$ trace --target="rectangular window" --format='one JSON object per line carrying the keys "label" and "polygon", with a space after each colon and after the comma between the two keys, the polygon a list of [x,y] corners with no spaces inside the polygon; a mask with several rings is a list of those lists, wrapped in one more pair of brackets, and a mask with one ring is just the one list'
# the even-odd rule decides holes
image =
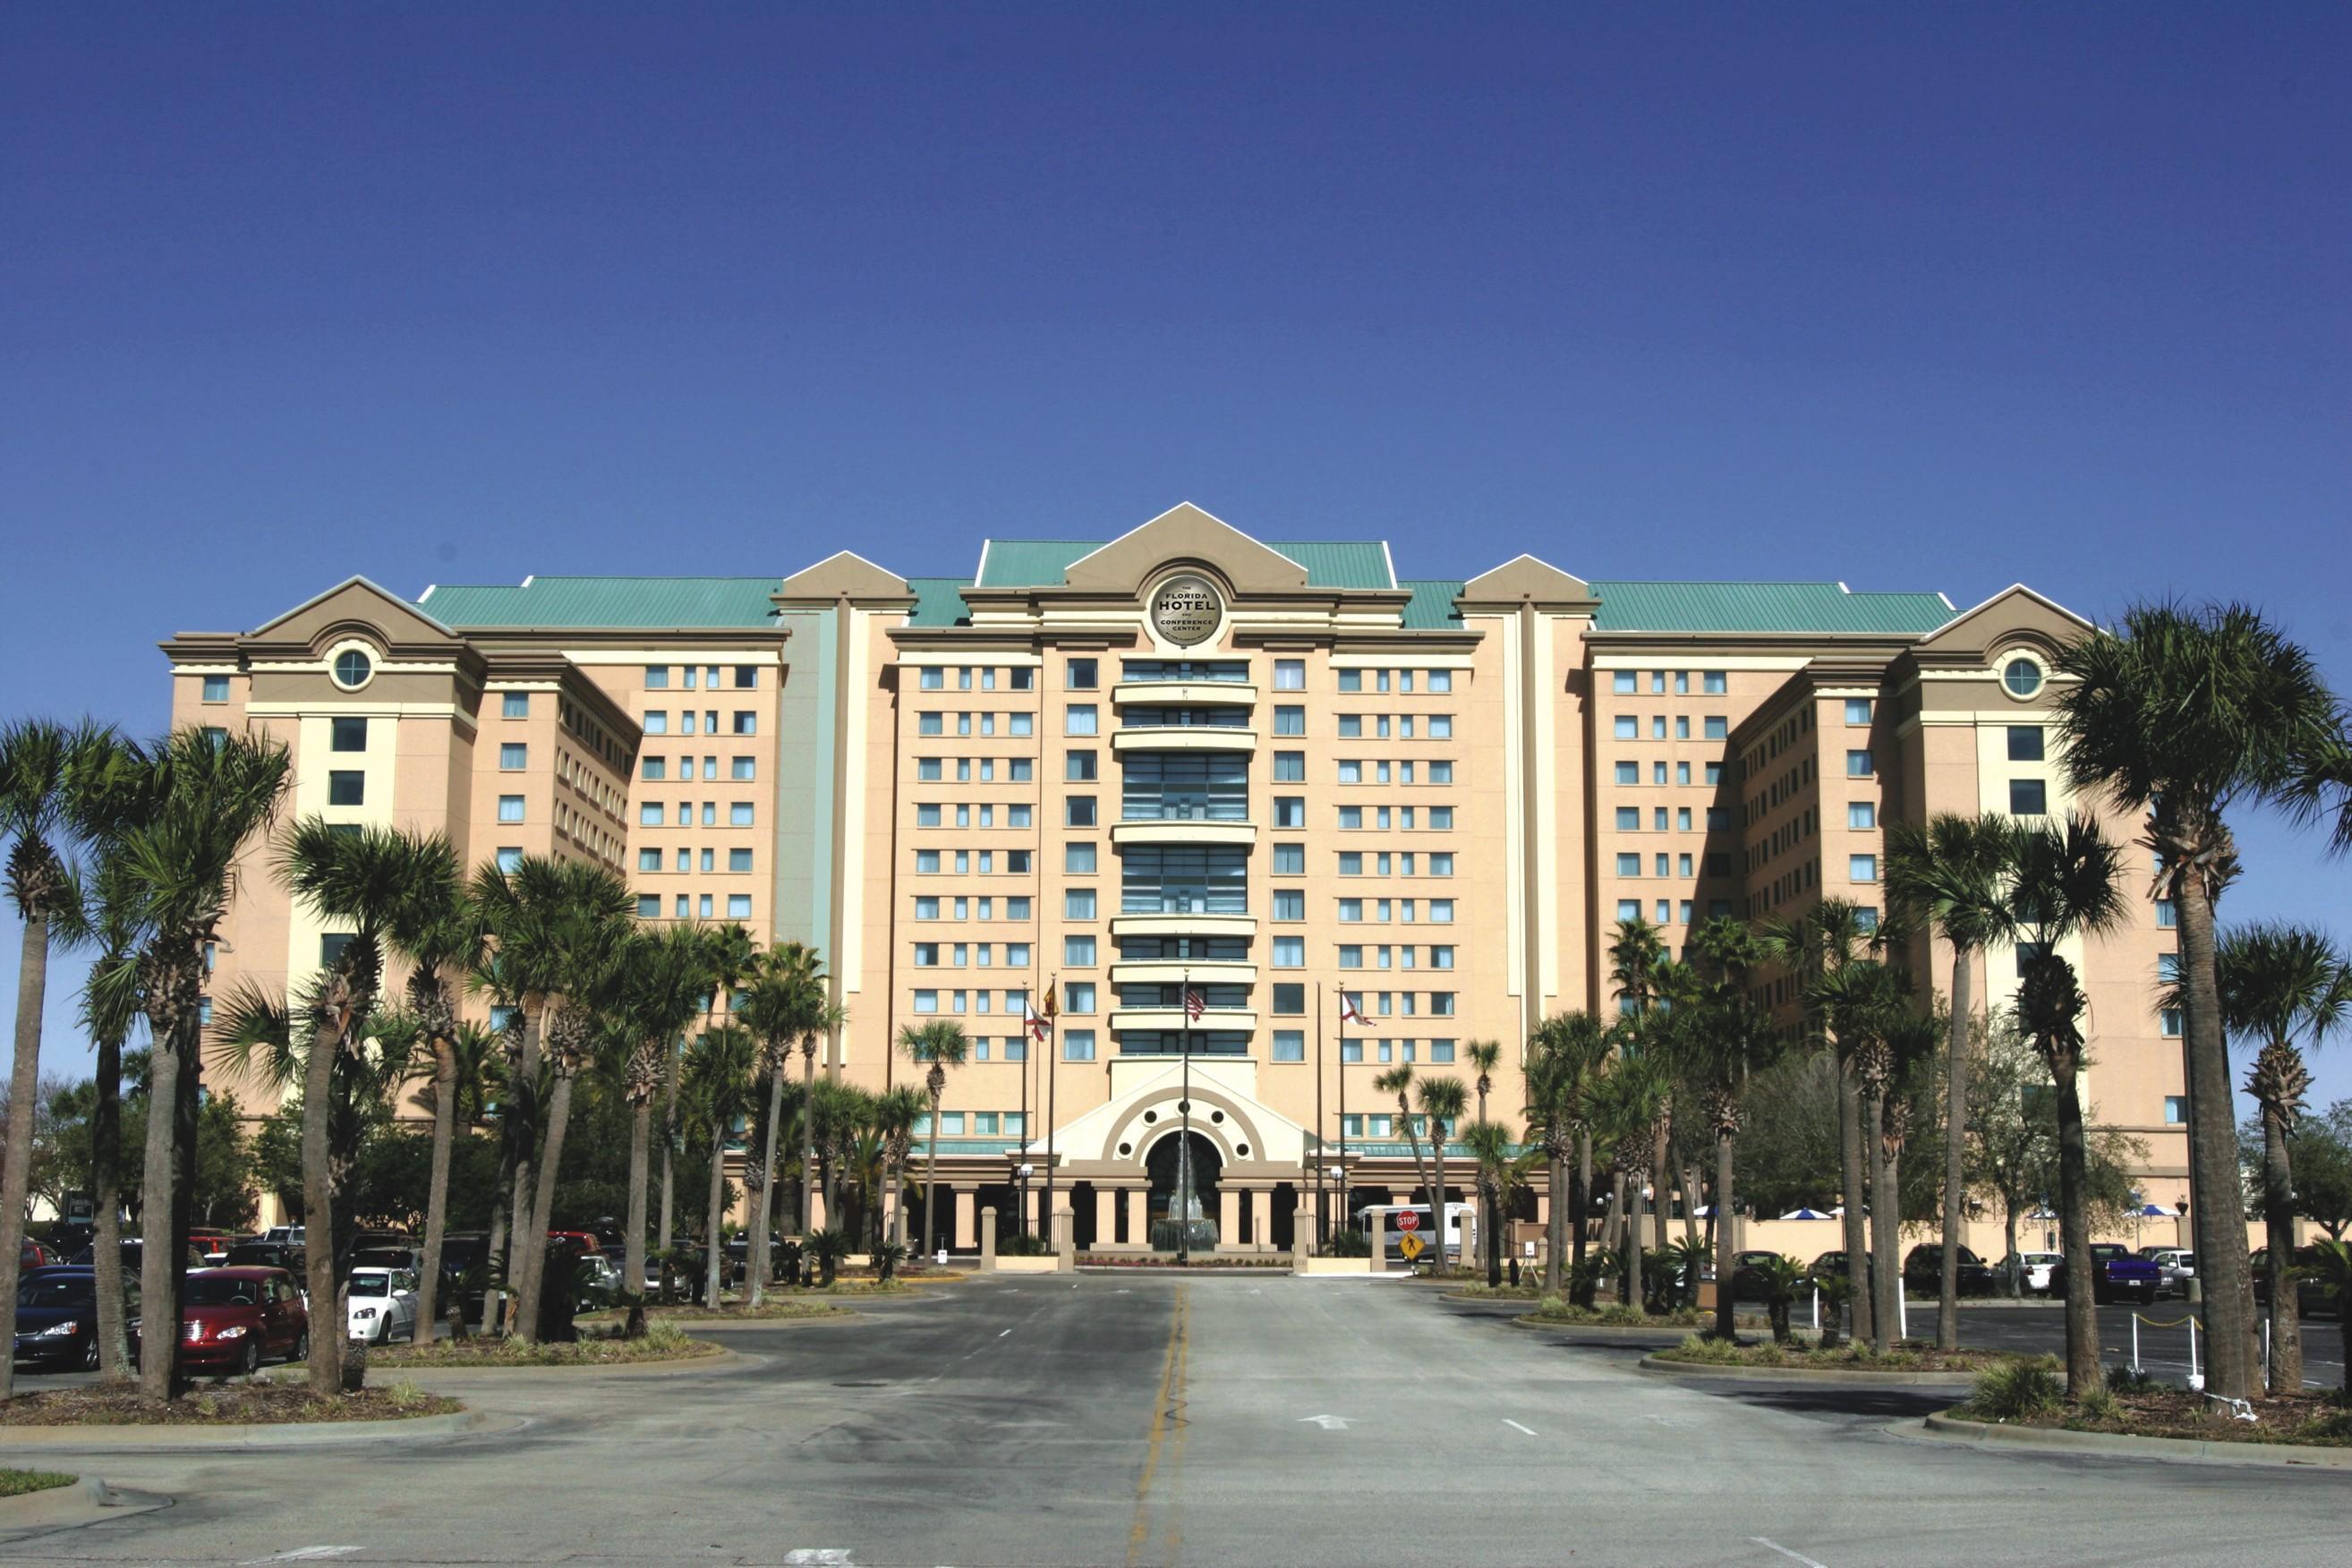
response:
{"label": "rectangular window", "polygon": [[2164,1117],[2166,1125],[2179,1125],[2185,1123],[2186,1096],[2165,1096]]}
{"label": "rectangular window", "polygon": [[1615,809],[1615,826],[1621,831],[1639,831],[1641,827],[1641,818],[1640,808],[1633,806],[1620,806]]}
{"label": "rectangular window", "polygon": [[1277,752],[1274,753],[1272,777],[1275,782],[1304,782],[1306,775],[1306,761],[1304,752]]}
{"label": "rectangular window", "polygon": [[1641,874],[1641,857],[1639,853],[1621,852],[1616,857],[1616,874],[1621,877],[1638,878]]}
{"label": "rectangular window", "polygon": [[646,667],[644,672],[644,686],[649,689],[667,689],[669,686],[669,667]]}
{"label": "rectangular window", "polygon": [[2047,788],[2045,781],[2039,779],[2013,779],[2009,784],[2010,813],[2016,816],[2042,816],[2047,813]]}
{"label": "rectangular window", "polygon": [[[641,872],[659,872],[662,868],[662,854],[658,848],[642,848],[638,858],[638,868]],[[502,864],[501,870],[511,869]]]}
{"label": "rectangular window", "polygon": [[1092,920],[1097,918],[1097,892],[1091,889],[1071,889],[1065,891],[1065,920]]}
{"label": "rectangular window", "polygon": [[1612,671],[1612,692],[1619,694],[1634,694],[1638,692],[1638,671],[1627,669]]}
{"label": "rectangular window", "polygon": [[1874,776],[1874,763],[1872,752],[1865,750],[1849,750],[1846,753],[1846,775],[1852,777],[1864,777]]}
{"label": "rectangular window", "polygon": [[756,713],[752,710],[734,710],[732,714],[732,733],[739,735],[751,735],[756,733]]}
{"label": "rectangular window", "polygon": [[1275,708],[1274,733],[1278,736],[1297,736],[1306,734],[1304,707],[1292,705],[1279,705]]}
{"label": "rectangular window", "polygon": [[1097,825],[1097,799],[1090,795],[1074,795],[1065,797],[1065,826],[1089,827]]}
{"label": "rectangular window", "polygon": [[[663,804],[647,800],[640,803],[638,820],[641,826],[661,826],[665,820]],[[510,798],[520,802],[520,797],[502,797]]]}
{"label": "rectangular window", "polygon": [[499,766],[501,771],[522,771],[528,767],[528,746],[522,743],[502,743],[499,748]]}
{"label": "rectangular window", "polygon": [[1275,820],[1273,826],[1281,828],[1302,828],[1306,826],[1306,805],[1304,797],[1289,797],[1278,796],[1274,798]]}
{"label": "rectangular window", "polygon": [[751,914],[751,897],[748,894],[729,894],[727,900],[727,912],[729,919],[748,920]]}
{"label": "rectangular window", "polygon": [[660,917],[660,896],[656,894],[641,894],[636,896],[636,915],[643,919],[656,919]]}
{"label": "rectangular window", "polygon": [[738,782],[751,781],[756,777],[754,758],[744,756],[736,756],[731,759],[730,778]]}
{"label": "rectangular window", "polygon": [[1277,844],[1272,847],[1272,870],[1277,874],[1303,874],[1305,870],[1305,847],[1300,844]]}
{"label": "rectangular window", "polygon": [[2178,907],[2171,900],[2158,900],[2157,904],[2157,923],[2160,929],[2172,929],[2178,926]]}
{"label": "rectangular window", "polygon": [[649,710],[642,718],[642,728],[645,734],[656,736],[668,733],[668,715],[667,711]]}
{"label": "rectangular window", "polygon": [[753,851],[747,847],[735,847],[729,850],[728,870],[731,873],[740,874],[750,873],[753,868]]}
{"label": "rectangular window", "polygon": [[227,701],[229,695],[229,678],[225,675],[206,675],[202,678],[202,700],[208,703],[219,703]]}
{"label": "rectangular window", "polygon": [[1877,879],[1877,858],[1871,854],[1854,854],[1849,856],[1849,880],[1855,883],[1874,883]]}
{"label": "rectangular window", "polygon": [[1067,1013],[1090,1015],[1097,1011],[1097,988],[1093,982],[1071,982],[1065,987],[1065,1009]]}
{"label": "rectangular window", "polygon": [[754,807],[752,802],[733,802],[730,807],[730,825],[739,826],[749,826],[754,824]]}
{"label": "rectangular window", "polygon": [[1638,763],[1631,761],[1621,761],[1614,763],[1613,782],[1620,785],[1638,785],[1640,782]]}
{"label": "rectangular window", "polygon": [[932,989],[918,989],[913,992],[912,1009],[918,1015],[935,1014],[939,1011],[938,992]]}
{"label": "rectangular window", "polygon": [[331,720],[331,750],[339,752],[363,752],[367,747],[368,721],[363,717],[337,717]]}
{"label": "rectangular window", "polygon": [[1621,740],[1638,740],[1640,732],[1638,717],[1630,715],[1618,715],[1614,720],[1613,738]]}
{"label": "rectangular window", "polygon": [[641,778],[646,781],[658,782],[665,780],[667,775],[667,762],[665,758],[648,755],[641,760]]}
{"label": "rectangular window", "polygon": [[1092,736],[1098,733],[1098,710],[1096,705],[1073,703],[1066,706],[1066,734],[1073,736]]}
{"label": "rectangular window", "polygon": [[1705,716],[1703,726],[1704,739],[1719,741],[1727,738],[1727,718],[1720,715]]}
{"label": "rectangular window", "polygon": [[1097,1033],[1090,1029],[1071,1029],[1064,1032],[1062,1037],[1064,1060],[1076,1062],[1091,1062],[1097,1058]]}
{"label": "rectangular window", "polygon": [[1873,721],[1874,700],[1864,698],[1849,698],[1844,702],[1845,722],[1849,725],[1869,725]]}
{"label": "rectangular window", "polygon": [[1270,1059],[1276,1062],[1302,1062],[1305,1058],[1305,1032],[1300,1030],[1276,1030],[1273,1032]]}
{"label": "rectangular window", "polygon": [[1306,987],[1300,983],[1278,983],[1271,986],[1271,1012],[1278,1016],[1297,1016],[1306,1013]]}
{"label": "rectangular window", "polygon": [[1066,664],[1066,687],[1069,689],[1093,690],[1097,689],[1098,680],[1098,662],[1092,658],[1071,658]]}
{"label": "rectangular window", "polygon": [[1363,689],[1361,670],[1344,669],[1337,672],[1337,688],[1340,693],[1359,693]]}
{"label": "rectangular window", "polygon": [[1274,690],[1304,690],[1306,687],[1305,675],[1305,665],[1303,660],[1282,659],[1275,662]]}
{"label": "rectangular window", "polygon": [[2008,760],[2038,762],[2045,759],[2044,727],[2035,726],[2008,726],[2006,731]]}
{"label": "rectangular window", "polygon": [[530,712],[530,695],[527,692],[510,691],[502,694],[502,717],[506,719],[528,719]]}
{"label": "rectangular window", "polygon": [[1305,939],[1302,935],[1275,936],[1272,947],[1272,967],[1297,969],[1306,967]]}
{"label": "rectangular window", "polygon": [[329,774],[329,790],[328,804],[335,805],[355,806],[364,804],[364,773],[357,771],[331,771]]}
{"label": "rectangular window", "polygon": [[1306,896],[1302,889],[1274,889],[1272,896],[1272,919],[1278,921],[1302,921],[1306,919]]}
{"label": "rectangular window", "polygon": [[1874,802],[1849,802],[1848,812],[1848,826],[1851,830],[1871,830],[1876,827]]}

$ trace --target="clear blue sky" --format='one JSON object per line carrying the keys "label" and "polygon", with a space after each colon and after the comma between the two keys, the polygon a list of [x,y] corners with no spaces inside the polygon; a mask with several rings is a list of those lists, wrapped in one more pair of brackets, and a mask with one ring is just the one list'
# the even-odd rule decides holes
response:
{"label": "clear blue sky", "polygon": [[[2163,592],[2240,595],[2265,605],[2351,688],[2352,12],[2341,6],[1640,6],[1613,20],[1571,7],[1170,6],[552,7],[14,6],[0,26],[0,633],[16,709],[96,713],[143,731],[165,718],[160,636],[249,626],[353,571],[402,589],[541,572],[788,572],[845,543],[904,572],[967,570],[982,532],[1108,536],[1184,499],[1274,537],[1389,536],[1406,574],[1463,574],[1527,548],[1585,576],[1836,577],[1862,588],[1940,588],[1963,605],[2021,578],[2093,616]],[[2226,911],[2347,921],[2352,867],[2321,860],[2316,838],[2247,823],[2248,873]],[[52,1002],[54,1066],[85,1067],[64,997]],[[2322,1097],[2352,1095],[2352,1048],[2322,1053]]]}

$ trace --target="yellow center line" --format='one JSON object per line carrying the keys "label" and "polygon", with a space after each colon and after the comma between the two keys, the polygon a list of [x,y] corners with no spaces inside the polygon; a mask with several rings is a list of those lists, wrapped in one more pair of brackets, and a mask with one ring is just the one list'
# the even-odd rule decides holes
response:
{"label": "yellow center line", "polygon": [[1164,1516],[1166,1520],[1164,1568],[1177,1568],[1181,1557],[1181,1498],[1173,1487],[1181,1482],[1181,1466],[1189,1424],[1186,1395],[1189,1363],[1190,1329],[1189,1303],[1180,1285],[1177,1356],[1170,1395],[1170,1422],[1172,1431],[1168,1454],[1171,1484],[1165,1488]]}
{"label": "yellow center line", "polygon": [[1138,1481],[1136,1508],[1129,1534],[1128,1561],[1131,1568],[1139,1563],[1150,1532],[1149,1500],[1169,1424],[1171,1397],[1175,1387],[1181,1351],[1186,1332],[1187,1289],[1180,1284],[1171,1318],[1171,1332],[1152,1409],[1145,1461]]}

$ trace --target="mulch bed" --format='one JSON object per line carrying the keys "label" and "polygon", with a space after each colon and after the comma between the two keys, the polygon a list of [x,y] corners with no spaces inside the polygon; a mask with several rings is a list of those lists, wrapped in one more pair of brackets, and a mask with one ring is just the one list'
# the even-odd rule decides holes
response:
{"label": "mulch bed", "polygon": [[[740,1303],[725,1304],[715,1310],[700,1306],[650,1307],[646,1310],[649,1320],[658,1322],[729,1321],[788,1321],[796,1319],[846,1315],[846,1310],[806,1298],[829,1294],[822,1291],[793,1292],[780,1299],[772,1294],[756,1308]],[[861,1294],[898,1294],[867,1290]]]}
{"label": "mulch bed", "polygon": [[1932,1346],[1914,1343],[1900,1344],[1883,1356],[1844,1342],[1828,1352],[1800,1342],[1783,1345],[1769,1341],[1732,1346],[1708,1339],[1659,1352],[1655,1360],[1696,1364],[1827,1371],[1923,1372],[1978,1373],[1991,1365],[2016,1359],[2013,1352],[1979,1350],[1940,1351]]}
{"label": "mulch bed", "polygon": [[457,1413],[465,1407],[456,1400],[410,1390],[371,1388],[327,1401],[314,1400],[301,1385],[240,1382],[196,1389],[185,1397],[156,1408],[145,1404],[134,1386],[102,1385],[22,1394],[0,1405],[0,1426],[130,1426],[134,1425],[203,1426],[268,1425],[346,1421],[388,1421]]}
{"label": "mulch bed", "polygon": [[2258,1419],[2252,1424],[2234,1417],[2227,1406],[2179,1388],[2113,1394],[2115,1415],[2097,1418],[2077,1408],[2069,1408],[2062,1417],[2011,1425],[2031,1425],[2082,1431],[2209,1441],[2352,1447],[2352,1407],[2339,1394],[2305,1394],[2258,1398],[2248,1402]]}
{"label": "mulch bed", "polygon": [[546,1366],[590,1366],[688,1360],[722,1353],[724,1348],[713,1342],[690,1340],[674,1327],[657,1324],[647,1336],[632,1342],[614,1334],[583,1337],[577,1341],[527,1342],[515,1339],[482,1337],[381,1348],[370,1352],[370,1371],[399,1372],[413,1368],[494,1368]]}

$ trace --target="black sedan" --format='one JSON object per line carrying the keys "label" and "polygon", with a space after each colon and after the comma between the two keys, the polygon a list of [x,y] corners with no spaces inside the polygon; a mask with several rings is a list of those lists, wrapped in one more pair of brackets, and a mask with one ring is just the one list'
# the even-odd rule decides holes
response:
{"label": "black sedan", "polygon": [[[87,1268],[50,1267],[29,1271],[21,1279],[16,1294],[16,1360],[61,1370],[96,1370],[100,1363],[95,1270]],[[138,1314],[136,1289],[126,1285],[125,1323]]]}
{"label": "black sedan", "polygon": [[[1941,1289],[1941,1243],[1916,1246],[1906,1257],[1902,1272],[1906,1289],[1916,1296],[1938,1296]],[[1993,1272],[1972,1250],[1963,1247],[1958,1249],[1956,1292],[1962,1297],[1993,1295],[1997,1284]]]}

